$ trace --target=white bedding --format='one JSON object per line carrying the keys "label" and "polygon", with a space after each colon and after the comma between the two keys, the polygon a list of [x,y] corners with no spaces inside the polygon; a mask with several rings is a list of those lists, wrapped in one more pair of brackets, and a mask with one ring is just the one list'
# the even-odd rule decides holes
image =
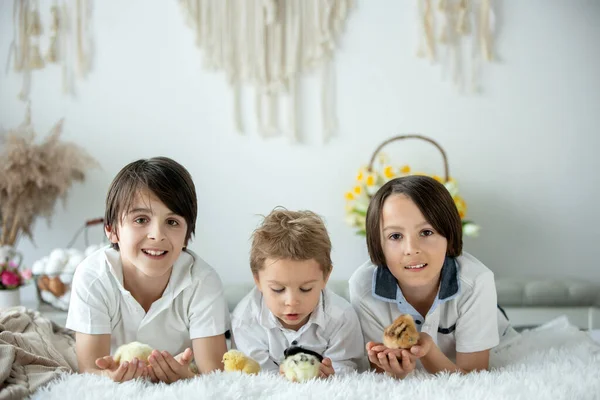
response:
{"label": "white bedding", "polygon": [[292,399],[296,398],[333,400],[338,399],[433,399],[438,400],[453,399],[596,399],[600,398],[600,344],[592,340],[589,334],[578,330],[563,317],[532,331],[525,331],[516,340],[492,354],[490,371],[465,375],[453,374],[442,374],[435,376],[419,373],[403,381],[396,381],[380,374],[366,373],[309,382],[304,384],[290,383],[278,376],[266,374],[255,376],[242,375],[238,373],[215,373],[171,385],[155,384],[140,381],[116,384],[106,379],[95,376],[66,374],[46,387],[36,392],[33,398],[62,400],[73,398],[78,400],[123,399],[232,399],[277,398]]}

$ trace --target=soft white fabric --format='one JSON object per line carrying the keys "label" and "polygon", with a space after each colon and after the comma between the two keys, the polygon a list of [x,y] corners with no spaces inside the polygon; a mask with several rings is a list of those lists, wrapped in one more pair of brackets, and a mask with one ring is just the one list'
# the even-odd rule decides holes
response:
{"label": "soft white fabric", "polygon": [[371,373],[351,374],[299,384],[285,381],[281,376],[262,373],[257,376],[245,375],[238,373],[216,373],[169,385],[156,385],[141,381],[118,384],[94,375],[66,375],[35,394],[33,399],[63,400],[73,398],[80,400],[123,399],[158,400],[174,398],[181,399],[325,399],[329,400],[382,399],[452,400],[459,399],[513,400],[524,399],[597,399],[600,392],[600,345],[592,341],[587,334],[570,325],[563,319],[540,329],[525,332],[508,346],[501,345],[492,351],[491,360],[495,368],[490,371],[465,375],[453,374],[440,374],[436,376],[419,373],[404,381],[397,381],[384,375]]}
{"label": "soft white fabric", "polygon": [[191,339],[223,334],[229,327],[229,314],[220,278],[213,268],[188,249],[182,253],[175,263],[167,286],[161,298],[154,302],[147,313],[123,285],[123,271],[119,252],[109,247],[105,247],[92,254],[79,265],[73,278],[72,293],[66,327],[80,333],[91,334],[111,334],[112,353],[120,345],[134,341],[145,343],[154,348],[177,354],[192,346]]}
{"label": "soft white fabric", "polygon": [[332,360],[332,365],[337,374],[341,374],[364,369],[367,364],[362,335],[359,322],[355,312],[349,302],[328,289],[322,291],[319,302],[306,324],[297,331],[285,329],[264,303],[261,292],[254,287],[240,302],[232,314],[232,326],[233,340],[237,348],[257,361],[263,370],[278,371],[283,358],[284,350],[292,345],[297,345],[315,351]]}
{"label": "soft white fabric", "polygon": [[[417,315],[415,319],[421,323],[420,330],[429,334],[447,357],[454,361],[457,352],[473,352],[491,349],[499,343],[499,335],[506,333],[509,328],[506,320],[497,309],[495,284],[493,272],[470,254],[464,252],[457,259],[459,265],[458,274],[458,293],[445,301],[437,301],[423,320],[423,316]],[[349,281],[350,300],[358,315],[365,341],[381,342],[384,329],[406,310],[406,306],[396,302],[387,302],[373,296],[375,265],[366,261],[352,276]],[[438,328],[450,328],[454,326],[455,330],[449,333],[439,333]]]}

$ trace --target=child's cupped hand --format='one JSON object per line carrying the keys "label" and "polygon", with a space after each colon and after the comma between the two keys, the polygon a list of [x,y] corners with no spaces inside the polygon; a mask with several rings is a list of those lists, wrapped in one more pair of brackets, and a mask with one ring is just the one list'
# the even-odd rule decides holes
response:
{"label": "child's cupped hand", "polygon": [[149,372],[145,363],[135,358],[130,362],[124,362],[119,364],[115,362],[112,356],[107,356],[96,359],[95,363],[98,369],[102,370],[102,375],[106,376],[116,382],[123,382],[139,378],[144,378],[148,376]]}
{"label": "child's cupped hand", "polygon": [[415,369],[417,359],[424,357],[428,354],[434,344],[431,336],[421,331],[419,342],[409,349],[390,349],[381,343],[369,342],[366,347],[368,354],[369,361],[380,369],[397,378],[402,379]]}
{"label": "child's cupped hand", "polygon": [[186,350],[178,356],[174,357],[166,351],[161,352],[154,350],[148,359],[149,363],[148,370],[149,375],[154,382],[159,382],[172,383],[182,379],[186,379],[195,376],[189,367],[193,357],[193,353],[190,348],[186,348]]}
{"label": "child's cupped hand", "polygon": [[403,379],[416,368],[416,358],[411,356],[409,351],[405,349],[391,349],[380,343],[368,342],[366,348],[370,362],[384,372],[398,379]]}

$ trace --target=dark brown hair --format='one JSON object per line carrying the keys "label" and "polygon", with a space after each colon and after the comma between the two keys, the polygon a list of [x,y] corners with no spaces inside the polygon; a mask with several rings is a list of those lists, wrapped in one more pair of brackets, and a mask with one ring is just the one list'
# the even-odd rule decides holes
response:
{"label": "dark brown hair", "polygon": [[456,257],[462,253],[462,223],[456,206],[449,192],[443,184],[427,176],[411,175],[390,180],[379,189],[369,203],[366,219],[366,239],[371,262],[378,266],[385,266],[386,264],[381,242],[381,219],[382,209],[385,201],[390,195],[403,194],[410,198],[417,206],[427,221],[440,234],[447,239],[447,256]]}
{"label": "dark brown hair", "polygon": [[[136,196],[140,191],[149,190],[168,208],[174,213],[183,217],[187,222],[186,245],[194,233],[197,214],[197,200],[195,188],[191,175],[182,165],[167,157],[156,157],[148,159],[141,159],[133,162],[122,168],[111,183],[106,199],[106,204],[104,224],[117,234],[117,228],[123,217],[131,208]],[[113,248],[118,249],[118,243],[113,243]]]}
{"label": "dark brown hair", "polygon": [[284,208],[275,208],[270,214],[265,217],[262,223],[253,233],[250,259],[251,271],[255,275],[264,267],[264,263],[267,258],[278,259],[290,259],[296,261],[301,261],[313,259],[319,264],[325,276],[328,276],[332,269],[331,252],[331,242],[323,220],[315,213],[311,211],[290,211]]}

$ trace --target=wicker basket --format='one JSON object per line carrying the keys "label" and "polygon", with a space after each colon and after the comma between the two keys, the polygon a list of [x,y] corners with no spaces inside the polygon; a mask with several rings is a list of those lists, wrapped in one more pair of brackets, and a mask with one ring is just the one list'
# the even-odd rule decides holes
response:
{"label": "wicker basket", "polygon": [[[396,173],[394,167],[388,166],[382,171],[375,171],[374,164],[377,157],[383,148],[387,145],[393,142],[408,139],[418,139],[429,143],[435,146],[439,151],[442,157],[444,169],[442,177],[432,176],[442,183],[449,191],[457,207],[462,221],[464,236],[478,236],[479,227],[471,221],[465,220],[466,212],[466,204],[462,197],[458,195],[458,188],[455,181],[450,176],[448,159],[446,153],[439,143],[428,137],[418,134],[402,134],[386,140],[378,146],[372,154],[367,168],[359,173],[356,184],[352,190],[346,193],[346,223],[356,229],[359,235],[366,235],[366,229],[365,222],[368,205],[372,196],[385,182],[396,177],[401,176],[410,175],[409,172]],[[387,168],[390,168],[388,176]]]}
{"label": "wicker basket", "polygon": [[[59,271],[55,273],[34,274],[34,279],[38,300],[41,304],[45,304],[53,308],[64,311],[68,309],[70,294],[71,283],[74,273],[74,269],[71,272]],[[70,249],[81,235],[83,232],[84,240],[84,247],[87,248],[89,246],[88,233],[89,228],[103,223],[103,218],[97,218],[86,221],[82,227],[77,231],[65,248]]]}
{"label": "wicker basket", "polygon": [[402,134],[404,135],[399,135],[386,140],[378,146],[372,155],[370,161],[368,165],[368,171],[373,171],[373,165],[375,160],[377,156],[384,147],[389,144],[393,142],[402,140],[407,139],[419,139],[430,143],[434,145],[440,152],[443,159],[444,167],[444,182],[448,182],[450,177],[449,172],[449,167],[448,160],[446,154],[444,150],[437,142],[432,139],[422,135],[416,134]]}

